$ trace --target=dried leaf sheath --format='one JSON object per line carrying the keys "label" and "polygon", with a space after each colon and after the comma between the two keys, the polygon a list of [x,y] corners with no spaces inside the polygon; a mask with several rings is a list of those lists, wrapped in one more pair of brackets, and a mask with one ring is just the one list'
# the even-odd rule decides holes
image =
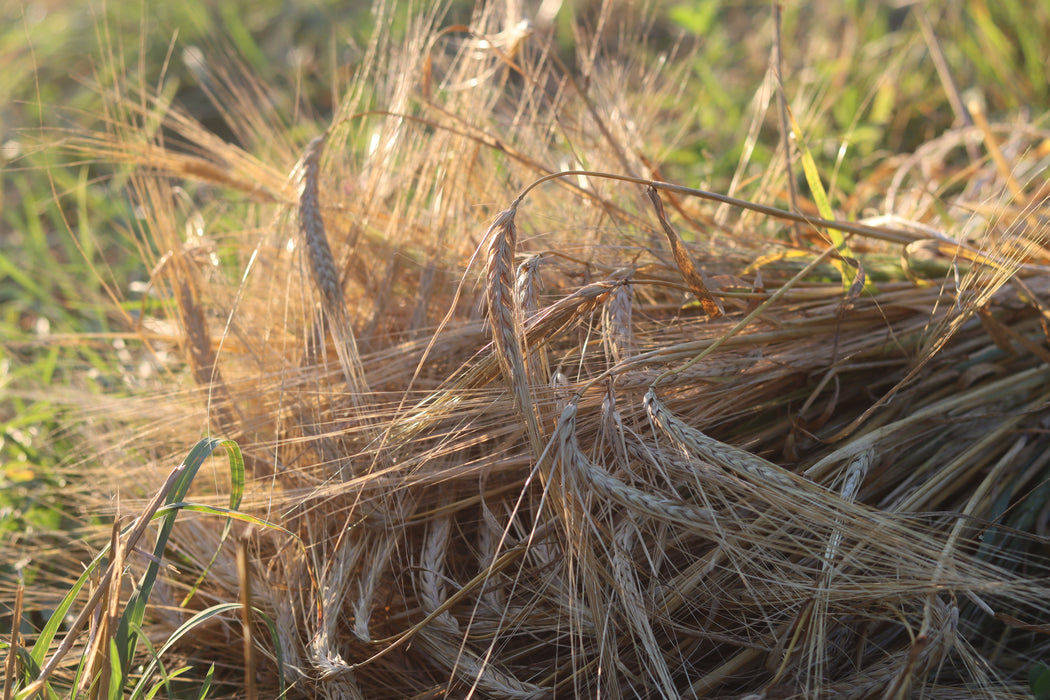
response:
{"label": "dried leaf sheath", "polygon": [[318,186],[320,159],[327,137],[326,133],[313,139],[306,148],[297,170],[301,185],[299,204],[299,229],[308,260],[311,279],[320,298],[323,316],[335,341],[335,348],[354,403],[360,408],[363,396],[370,391],[359,355],[338,270],[325,231],[321,210]]}
{"label": "dried leaf sheath", "polygon": [[669,244],[676,264],[685,281],[707,315],[713,319],[725,315],[721,305],[711,294],[706,285],[701,274],[695,265],[677,233],[671,225],[666,215],[658,191],[650,185],[647,189],[647,195],[653,204],[660,222]]}

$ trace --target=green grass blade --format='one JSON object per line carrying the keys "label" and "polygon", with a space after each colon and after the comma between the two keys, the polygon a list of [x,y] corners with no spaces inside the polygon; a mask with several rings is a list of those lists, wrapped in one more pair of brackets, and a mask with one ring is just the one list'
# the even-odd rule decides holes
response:
{"label": "green grass blade", "polygon": [[278,697],[284,697],[286,690],[286,685],[283,671],[284,667],[283,658],[283,653],[276,625],[272,619],[254,607],[253,610],[254,614],[260,618],[263,619],[269,631],[273,645],[277,670],[279,689]]}
{"label": "green grass blade", "polygon": [[177,643],[179,639],[199,625],[221,614],[240,609],[240,603],[224,603],[207,608],[197,613],[178,628],[172,634],[155,654],[144,670],[138,683],[130,695],[131,700],[148,697],[156,693],[155,689],[144,695],[146,685],[153,673],[157,668],[164,653]]}
{"label": "green grass blade", "polygon": [[230,508],[226,510],[216,508],[210,509],[205,506],[186,504],[180,506],[195,510],[225,515],[231,519],[227,521],[220,536],[219,545],[201,574],[189,589],[181,604],[182,608],[188,604],[204,581],[220,552],[229,535],[233,519],[237,519],[266,527],[276,527],[267,522],[246,514],[236,513],[236,509],[239,505],[243,496],[245,478],[243,457],[238,449],[230,453],[231,483]]}
{"label": "green grass blade", "polygon": [[[209,668],[203,680],[197,696],[198,700],[203,700],[206,698],[209,691],[214,677],[215,666],[213,663]],[[282,687],[282,693],[283,691],[283,685]]]}
{"label": "green grass blade", "polygon": [[[802,131],[789,107],[787,112],[796,141],[805,176],[818,211],[821,217],[827,220],[834,220],[835,216],[819,174],[815,161],[806,145]],[[848,291],[852,283],[853,276],[850,272],[849,265],[845,260],[853,260],[853,256],[843,233],[833,229],[827,229],[827,234],[836,250],[841,257],[831,261],[841,276],[844,291]]]}
{"label": "green grass blade", "polygon": [[[136,591],[129,599],[114,638],[118,658],[112,662],[123,668],[130,668],[138,638],[137,632],[145,615],[146,604],[156,579],[165,548],[180,507],[175,507],[185,495],[205,459],[221,446],[227,450],[231,473],[231,489],[230,500],[231,510],[239,505],[243,497],[245,479],[243,458],[235,441],[206,437],[197,443],[182,464],[182,470],[165,499],[167,505],[155,512],[151,519],[161,518],[162,522],[153,555]],[[111,546],[107,544],[101,550],[66,594],[46,623],[29,654],[29,663],[24,664],[28,683],[38,676],[57,633],[73,603],[93,573],[105,564]],[[122,689],[127,679],[118,678],[113,681]],[[264,521],[247,516],[248,521],[263,525]],[[230,516],[231,512],[218,509],[224,515]],[[135,524],[124,529],[125,534]]]}
{"label": "green grass blade", "polygon": [[[243,499],[244,483],[244,467],[243,458],[235,441],[205,438],[194,447],[185,460],[186,469],[167,500],[169,504],[181,501],[205,458],[220,446],[225,447],[230,458],[231,482],[230,509],[235,509]],[[37,673],[70,607],[91,576],[108,555],[110,550],[108,543],[93,559],[57,606],[37,638],[29,654]],[[163,515],[168,519],[162,527],[154,553],[157,558],[147,570],[147,576],[152,569],[154,578],[156,574],[157,562],[166,544],[176,512],[168,512]],[[152,585],[152,580],[144,577],[144,581]]]}
{"label": "green grass blade", "polygon": [[[183,666],[169,673],[162,670],[163,675],[163,679],[152,687],[144,696],[144,700],[152,700],[163,687],[167,690],[167,697],[171,700],[175,700],[176,697],[184,697],[184,695],[176,695],[170,686],[170,681],[174,680],[181,676],[184,676],[195,668],[192,666]],[[205,677],[201,682],[203,687],[197,690],[206,694],[198,697],[205,697],[207,692],[211,686],[211,676],[214,670],[214,663]]]}
{"label": "green grass blade", "polygon": [[[156,665],[159,669],[159,679],[146,695],[151,698],[158,693],[161,688],[165,689],[169,700],[175,700],[176,695],[171,685],[171,681],[179,675],[185,672],[190,667],[184,667],[173,672],[169,672],[161,659],[158,651],[152,644],[147,636],[140,630],[136,630],[147,649],[146,654]],[[146,678],[142,677],[140,683]]]}
{"label": "green grass blade", "polygon": [[158,515],[178,510],[183,510],[223,516],[235,520],[278,531],[291,537],[301,544],[299,537],[286,529],[269,521],[247,513],[225,509],[220,507],[189,502],[182,502],[164,506],[157,511]]}
{"label": "green grass blade", "polygon": [[1043,663],[1039,663],[1032,667],[1029,672],[1029,681],[1030,687],[1034,700],[1050,700],[1050,666]]}
{"label": "green grass blade", "polygon": [[111,638],[109,642],[110,651],[109,655],[110,667],[110,673],[107,696],[109,700],[120,700],[123,694],[124,676],[119,653],[118,646],[115,639]]}
{"label": "green grass blade", "polygon": [[[147,604],[158,574],[165,549],[178,513],[178,509],[169,509],[161,516],[163,520],[158,532],[152,558],[135,591],[130,597],[118,627],[116,638],[121,647],[121,658],[125,666],[129,666],[135,650],[137,636],[131,632],[140,627],[144,618]],[[231,476],[230,506],[232,510],[240,505],[244,489],[244,462],[238,446],[234,441],[209,437],[205,437],[197,443],[183,462],[183,472],[166,498],[165,507],[183,500],[193,480],[206,459],[220,446],[226,449],[229,460]]]}

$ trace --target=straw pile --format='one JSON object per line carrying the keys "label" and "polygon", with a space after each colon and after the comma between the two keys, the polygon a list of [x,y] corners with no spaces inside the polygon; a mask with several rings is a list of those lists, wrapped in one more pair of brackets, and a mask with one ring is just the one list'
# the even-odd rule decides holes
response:
{"label": "straw pile", "polygon": [[[857,196],[880,217],[856,223],[836,251],[827,228],[660,184],[655,166],[687,116],[672,72],[582,51],[576,84],[548,55],[540,30],[478,15],[469,31],[438,32],[436,18],[420,17],[401,47],[378,35],[331,124],[308,135],[280,126],[261,92],[235,75],[217,93],[244,147],[224,143],[178,112],[127,99],[109,134],[85,143],[94,155],[143,165],[131,184],[142,213],[153,295],[139,328],[170,394],[120,403],[158,462],[125,461],[115,486],[151,483],[204,431],[238,440],[252,476],[244,509],[278,527],[240,527],[224,541],[222,517],[182,515],[171,539],[173,571],[149,632],[161,641],[196,609],[239,596],[235,543],[246,543],[252,605],[272,620],[291,697],[410,697],[1023,697],[1025,669],[1048,653],[1047,519],[1050,279],[1046,274],[1048,132],[1026,126],[957,129],[878,170]],[[196,633],[185,657],[242,665],[240,622],[234,615]],[[276,693],[276,646],[260,614],[253,619],[255,682]],[[586,168],[635,180],[568,174],[522,190],[548,174]],[[784,191],[780,169],[760,175],[754,191]],[[219,467],[214,485],[196,484],[196,501],[224,494]],[[184,607],[182,598],[203,571],[204,580]],[[167,131],[142,134],[162,114]],[[984,156],[994,144],[1009,166]]]}

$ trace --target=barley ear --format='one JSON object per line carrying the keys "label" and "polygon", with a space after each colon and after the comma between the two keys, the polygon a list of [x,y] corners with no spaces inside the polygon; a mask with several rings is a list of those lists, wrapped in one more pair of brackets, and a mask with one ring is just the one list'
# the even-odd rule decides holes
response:
{"label": "barley ear", "polygon": [[[516,276],[516,296],[523,320],[526,324],[539,312],[539,292],[542,282],[539,272],[542,255],[537,254],[531,256],[518,266]],[[547,383],[552,377],[549,367],[545,345],[539,344],[531,349],[527,349],[528,355],[526,368],[529,374],[530,382],[534,384]]]}
{"label": "barley ear", "polygon": [[603,341],[610,361],[614,364],[618,364],[634,354],[634,342],[632,320],[632,289],[630,284],[626,282],[615,288],[606,301],[602,310]]}
{"label": "barley ear", "polygon": [[368,394],[369,389],[357,347],[338,270],[327,237],[321,212],[318,182],[320,166],[320,158],[328,136],[327,132],[311,140],[306,148],[296,171],[300,186],[298,214],[300,235],[308,259],[311,280],[320,298],[323,316],[332,334],[338,358],[349,388],[352,400],[359,409],[362,397]]}
{"label": "barley ear", "polygon": [[596,464],[581,450],[576,435],[576,418],[578,406],[572,401],[563,410],[551,442],[557,442],[558,456],[563,464],[582,487],[590,489],[600,498],[616,503],[635,516],[684,527],[695,533],[714,533],[717,514],[713,510],[679,499],[675,499],[648,493],[624,483]]}
{"label": "barley ear", "polygon": [[687,455],[713,463],[738,475],[752,478],[759,483],[780,485],[790,491],[796,488],[793,475],[781,467],[745,450],[714,439],[675,416],[656,396],[651,386],[643,398],[643,403],[652,423],[657,426]]}
{"label": "barley ear", "polygon": [[516,229],[514,221],[519,201],[515,201],[509,208],[499,213],[487,231],[488,249],[486,285],[486,298],[494,351],[504,380],[512,392],[517,411],[525,424],[533,454],[538,457],[544,451],[545,445],[540,433],[531,395],[524,357],[524,323],[518,297],[515,291],[516,281],[514,261],[516,245]]}

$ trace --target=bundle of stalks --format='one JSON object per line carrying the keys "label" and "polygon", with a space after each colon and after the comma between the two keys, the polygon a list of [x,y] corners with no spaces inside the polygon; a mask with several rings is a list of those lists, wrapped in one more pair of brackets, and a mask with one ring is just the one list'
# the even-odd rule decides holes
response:
{"label": "bundle of stalks", "polygon": [[[99,442],[114,489],[144,496],[201,432],[236,440],[246,459],[248,528],[209,513],[182,514],[167,543],[171,569],[153,596],[148,636],[160,643],[201,609],[241,599],[257,612],[246,618],[258,692],[307,697],[538,697],[1024,698],[1024,669],[1050,654],[1047,551],[1048,292],[1046,129],[979,125],[956,129],[875,173],[858,191],[884,193],[875,219],[836,222],[724,197],[661,181],[654,164],[686,116],[664,108],[680,81],[672,72],[581,50],[582,79],[572,77],[551,52],[545,33],[484,10],[467,27],[441,31],[439,16],[419,16],[402,46],[380,32],[332,121],[306,137],[274,125],[261,94],[242,87],[218,94],[242,145],[229,144],[160,102],[116,95],[110,132],[78,142],[90,156],[139,166],[129,184],[140,211],[153,296],[137,326],[168,393],[116,400],[104,412],[155,447],[123,459]],[[241,617],[229,611],[170,652],[235,668],[244,665]],[[190,496],[221,504],[227,487],[217,470],[212,492],[197,482]],[[209,222],[236,218],[237,227],[218,231]],[[781,171],[756,188],[778,191]]]}

